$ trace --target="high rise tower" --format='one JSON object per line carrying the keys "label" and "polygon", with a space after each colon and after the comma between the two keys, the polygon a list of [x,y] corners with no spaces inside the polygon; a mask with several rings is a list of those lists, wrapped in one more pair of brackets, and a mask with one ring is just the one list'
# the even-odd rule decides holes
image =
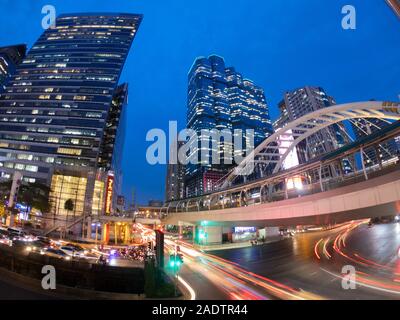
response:
{"label": "high rise tower", "polygon": [[[281,112],[281,116],[274,124],[276,130],[282,127],[289,122],[291,122],[307,114],[336,104],[335,99],[327,95],[323,88],[306,86],[302,88],[285,93],[284,100],[278,105]],[[333,151],[349,143],[350,139],[344,126],[342,123],[337,123],[312,135],[297,146],[297,156],[300,164],[305,162],[319,155]],[[350,159],[346,158],[341,161],[341,166],[340,170],[345,173],[352,172],[354,165],[354,159]],[[322,170],[322,177],[335,176],[335,168],[327,167]],[[318,179],[313,173],[312,179]]]}
{"label": "high rise tower", "polygon": [[0,97],[0,174],[2,178],[10,178],[14,171],[20,171],[25,182],[40,182],[51,186],[52,216],[73,214],[65,209],[65,201],[70,200],[74,203],[73,216],[88,215],[103,212],[105,180],[115,158],[111,155],[115,152],[117,129],[122,106],[127,94],[127,87],[117,88],[120,75],[133,40],[142,19],[142,15],[128,14],[85,14],[62,15],[58,17],[54,28],[47,29],[33,46],[6,85],[5,91]]}
{"label": "high rise tower", "polygon": [[[204,144],[208,147],[201,151],[209,156],[203,163],[199,159],[198,164],[188,164],[186,170],[186,196],[192,196],[199,195],[212,190],[216,182],[222,178],[232,166],[226,157],[232,158],[232,142],[226,141],[208,141],[208,137],[201,136],[201,130],[228,130],[233,134],[235,129],[241,129],[243,134],[242,139],[244,140],[245,131],[249,129],[254,130],[254,144],[258,145],[271,134],[273,130],[269,116],[269,112],[263,89],[256,85],[251,80],[245,79],[233,67],[227,68],[222,57],[212,55],[207,58],[201,57],[196,59],[189,73],[187,124],[187,128],[195,131],[201,139],[196,151],[200,150],[203,139],[207,139]],[[212,164],[212,156],[213,152],[221,155],[221,164]],[[197,157],[201,152],[192,152]],[[241,149],[234,152],[242,153]]]}

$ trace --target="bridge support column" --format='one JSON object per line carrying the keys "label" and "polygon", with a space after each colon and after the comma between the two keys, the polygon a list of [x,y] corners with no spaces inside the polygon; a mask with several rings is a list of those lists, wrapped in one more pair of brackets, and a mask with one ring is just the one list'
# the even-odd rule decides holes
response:
{"label": "bridge support column", "polygon": [[195,244],[196,240],[196,225],[193,225],[192,228],[192,236],[193,244]]}
{"label": "bridge support column", "polygon": [[[87,234],[86,236],[88,240],[90,240],[92,235],[92,220],[91,216],[88,216],[87,221]],[[66,232],[68,232],[67,229]]]}
{"label": "bridge support column", "polygon": [[221,244],[222,242],[222,238],[223,230],[221,226],[201,226],[203,227],[199,227],[199,232],[197,238],[199,246],[200,245],[206,245]]}
{"label": "bridge support column", "polygon": [[344,178],[344,175],[343,164],[341,159],[339,159],[338,162],[339,173],[340,177],[343,181]]}
{"label": "bridge support column", "polygon": [[265,187],[266,186],[261,186],[260,189],[260,199],[259,197],[260,205],[263,201],[262,202],[263,197],[262,199],[262,193]]}
{"label": "bridge support column", "polygon": [[364,158],[364,149],[362,148],[360,148],[360,152],[361,158],[362,167],[365,178],[365,180],[368,180],[368,176],[366,170]]}
{"label": "bridge support column", "polygon": [[268,187],[268,192],[267,197],[268,195],[267,199],[268,197],[268,202],[272,202],[272,195],[274,186],[272,182]]}
{"label": "bridge support column", "polygon": [[319,173],[320,187],[322,192],[324,192],[324,188],[322,178],[322,163],[319,168],[319,172],[317,173]]}
{"label": "bridge support column", "polygon": [[284,185],[285,199],[289,199],[287,184],[288,182],[286,178],[284,181]]}
{"label": "bridge support column", "polygon": [[182,234],[183,228],[182,224],[179,224],[178,227],[178,231],[179,239],[183,238],[182,237]]}
{"label": "bridge support column", "polygon": [[382,163],[382,159],[381,159],[378,146],[374,145],[375,154],[379,165],[379,169],[382,170],[383,166]]}

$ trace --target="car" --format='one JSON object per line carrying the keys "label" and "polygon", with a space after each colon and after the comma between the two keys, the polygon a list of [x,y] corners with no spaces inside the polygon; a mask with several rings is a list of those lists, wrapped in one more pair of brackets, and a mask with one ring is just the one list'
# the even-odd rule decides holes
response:
{"label": "car", "polygon": [[41,254],[46,255],[48,256],[57,258],[67,260],[68,262],[72,258],[63,251],[59,249],[52,248],[48,248],[40,251]]}
{"label": "car", "polygon": [[49,246],[50,246],[52,242],[50,238],[41,236],[38,236],[37,239],[39,241]]}
{"label": "car", "polygon": [[67,243],[66,247],[67,246],[73,248],[75,251],[80,253],[87,252],[87,250],[85,250],[82,246],[71,243]]}
{"label": "car", "polygon": [[0,243],[3,244],[10,246],[12,245],[12,241],[8,238],[8,236],[1,234],[0,235]]}
{"label": "car", "polygon": [[3,235],[8,237],[9,235],[9,231],[8,230],[4,228],[0,228],[0,235]]}
{"label": "car", "polygon": [[26,244],[26,246],[25,250],[28,252],[42,252],[40,251],[48,248],[48,246],[47,245],[37,240],[38,241],[33,241]]}
{"label": "car", "polygon": [[22,237],[26,235],[26,234],[22,229],[9,227],[8,226],[7,230],[11,236],[12,233],[12,235]]}
{"label": "car", "polygon": [[66,254],[70,256],[74,256],[77,255],[77,251],[73,247],[69,246],[61,246],[59,250],[60,250]]}

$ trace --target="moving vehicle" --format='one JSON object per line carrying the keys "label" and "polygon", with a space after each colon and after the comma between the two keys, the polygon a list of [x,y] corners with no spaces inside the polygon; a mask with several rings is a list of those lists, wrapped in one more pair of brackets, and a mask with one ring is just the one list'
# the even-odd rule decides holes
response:
{"label": "moving vehicle", "polygon": [[89,253],[90,251],[91,250],[87,250],[81,246],[76,244],[71,243],[67,243],[66,247],[67,246],[73,248],[77,254],[78,253],[80,255],[85,255]]}
{"label": "moving vehicle", "polygon": [[72,247],[68,246],[61,246],[59,250],[60,250],[66,254],[70,256],[74,256],[78,255],[77,251]]}
{"label": "moving vehicle", "polygon": [[36,252],[40,253],[42,249],[43,250],[47,249],[48,246],[45,244],[39,241],[35,241],[28,243],[26,246],[26,251],[29,252]]}
{"label": "moving vehicle", "polygon": [[41,236],[39,236],[37,237],[38,241],[40,241],[42,243],[47,245],[50,246],[52,241],[51,240],[50,238]]}
{"label": "moving vehicle", "polygon": [[53,257],[66,260],[68,261],[72,258],[63,251],[59,249],[52,248],[48,248],[43,250],[42,249],[41,254],[43,254],[52,257]]}
{"label": "moving vehicle", "polygon": [[22,229],[8,227],[7,230],[9,234],[9,238],[11,239],[15,239],[23,237],[27,235]]}
{"label": "moving vehicle", "polygon": [[9,234],[8,230],[4,228],[0,228],[0,235],[3,235],[8,237],[9,235]]}

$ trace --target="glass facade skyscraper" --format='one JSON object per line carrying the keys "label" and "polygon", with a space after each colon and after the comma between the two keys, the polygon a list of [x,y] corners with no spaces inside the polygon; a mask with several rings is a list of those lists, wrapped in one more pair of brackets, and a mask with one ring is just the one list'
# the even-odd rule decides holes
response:
{"label": "glass facade skyscraper", "polygon": [[123,106],[126,102],[127,86],[118,87],[119,78],[131,45],[142,19],[142,15],[130,14],[71,14],[58,16],[55,26],[46,30],[40,37],[17,68],[0,97],[0,176],[7,179],[16,171],[21,171],[25,181],[46,183],[52,187],[52,197],[53,201],[52,214],[58,214],[59,210],[63,211],[64,205],[60,198],[67,196],[78,204],[73,215],[91,214],[93,199],[101,197],[92,193],[101,189],[101,175],[114,166],[118,159],[112,156],[115,152],[120,153],[121,145],[117,143],[117,129]]}
{"label": "glass facade skyscraper", "polygon": [[[278,105],[281,113],[280,118],[274,122],[275,131],[288,123],[293,121],[307,114],[336,104],[334,98],[326,94],[325,90],[320,87],[315,87],[308,86],[291,91],[286,92],[283,101]],[[297,147],[297,157],[300,164],[304,163],[313,158],[322,154],[331,152],[351,142],[345,127],[341,122],[330,126],[312,135],[302,142]],[[354,167],[354,158],[346,158],[341,161],[341,168],[336,171],[342,170],[345,174],[351,172]],[[322,177],[328,177],[335,176],[336,172],[335,168],[325,167],[322,172]],[[318,180],[317,173],[310,173],[313,180]]]}
{"label": "glass facade skyscraper", "polygon": [[[188,95],[187,128],[195,131],[200,138],[197,152],[201,147],[201,140],[209,138],[201,136],[201,130],[228,130],[233,133],[237,129],[241,129],[244,135],[246,130],[250,129],[254,130],[254,144],[258,145],[271,134],[273,130],[269,116],[269,112],[263,89],[256,85],[251,80],[245,79],[232,67],[226,68],[224,58],[214,55],[207,57],[201,57],[196,59],[188,75]],[[224,156],[228,155],[230,159],[233,151],[231,142],[226,142],[222,140],[215,143],[208,141],[204,144],[209,146],[205,152],[209,158],[203,163],[193,164],[188,164],[186,168],[186,196],[192,196],[199,195],[212,190],[216,182],[225,175],[232,166]],[[221,164],[212,164],[212,152],[222,153]],[[213,146],[217,146],[217,150],[212,150]],[[241,149],[235,151],[241,153]],[[193,152],[199,156],[200,153]],[[226,149],[226,153],[221,152]]]}
{"label": "glass facade skyscraper", "polygon": [[[185,197],[185,166],[177,160],[177,163],[169,163],[167,167],[166,184],[166,198],[165,196],[167,202],[182,199]],[[174,141],[170,149],[175,149],[171,152],[176,152],[184,145],[184,141]]]}

